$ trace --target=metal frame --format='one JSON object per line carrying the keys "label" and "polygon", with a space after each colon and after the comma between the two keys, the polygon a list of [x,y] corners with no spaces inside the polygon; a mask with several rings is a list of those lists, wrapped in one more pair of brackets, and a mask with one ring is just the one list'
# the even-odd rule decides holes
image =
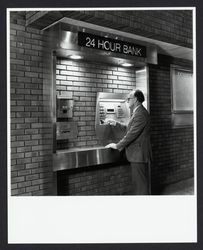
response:
{"label": "metal frame", "polygon": [[53,153],[56,153],[56,56],[55,52],[53,52],[52,59],[53,64],[52,66],[53,70],[52,75],[53,76],[52,81],[53,81],[52,86],[52,104],[53,120]]}
{"label": "metal frame", "polygon": [[171,112],[172,124],[173,128],[178,128],[191,127],[194,125],[192,124],[188,124],[176,125],[174,119],[175,121],[175,115],[193,115],[193,110],[174,110],[174,98],[173,94],[174,89],[173,72],[174,69],[178,69],[186,72],[190,72],[193,73],[193,72],[192,68],[180,66],[179,65],[171,64],[170,67],[170,77],[171,95]]}

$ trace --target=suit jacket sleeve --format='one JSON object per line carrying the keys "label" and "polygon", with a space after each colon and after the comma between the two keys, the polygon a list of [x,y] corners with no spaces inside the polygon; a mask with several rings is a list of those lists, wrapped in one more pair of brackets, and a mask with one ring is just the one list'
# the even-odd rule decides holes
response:
{"label": "suit jacket sleeve", "polygon": [[116,127],[120,128],[122,131],[126,131],[127,127],[127,125],[119,122],[117,120],[116,125]]}
{"label": "suit jacket sleeve", "polygon": [[141,133],[145,126],[147,122],[145,116],[141,114],[136,114],[132,119],[130,127],[125,136],[118,142],[116,146],[119,151],[123,150],[126,146],[136,139]]}

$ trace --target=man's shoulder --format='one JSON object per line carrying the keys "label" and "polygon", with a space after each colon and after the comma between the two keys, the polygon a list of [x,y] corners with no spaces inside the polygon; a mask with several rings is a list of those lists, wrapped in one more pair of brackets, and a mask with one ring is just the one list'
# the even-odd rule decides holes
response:
{"label": "man's shoulder", "polygon": [[149,113],[146,108],[142,105],[140,105],[140,106],[135,112],[135,116],[138,117],[138,116],[148,119],[149,115]]}
{"label": "man's shoulder", "polygon": [[140,105],[135,112],[139,113],[140,111],[140,113],[145,112],[143,113],[148,113],[147,109],[142,105]]}

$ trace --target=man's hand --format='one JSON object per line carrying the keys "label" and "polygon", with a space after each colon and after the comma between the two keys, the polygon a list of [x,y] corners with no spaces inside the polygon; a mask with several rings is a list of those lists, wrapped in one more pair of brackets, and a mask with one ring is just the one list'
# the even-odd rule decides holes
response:
{"label": "man's hand", "polygon": [[115,143],[111,143],[107,145],[104,147],[107,148],[117,149],[117,147]]}
{"label": "man's hand", "polygon": [[110,124],[108,125],[116,126],[116,121],[114,119],[108,118],[105,120],[105,123]]}

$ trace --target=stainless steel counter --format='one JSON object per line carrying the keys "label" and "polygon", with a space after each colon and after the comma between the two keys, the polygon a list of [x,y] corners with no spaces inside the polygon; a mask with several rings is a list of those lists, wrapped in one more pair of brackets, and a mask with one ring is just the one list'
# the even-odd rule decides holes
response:
{"label": "stainless steel counter", "polygon": [[103,147],[104,146],[100,146],[98,147],[80,148],[76,148],[65,150],[61,150],[56,152],[53,156],[53,171],[57,171],[69,169],[79,168],[88,166],[99,165],[116,162],[118,162],[124,159],[123,154],[121,153],[117,150],[112,149]]}

